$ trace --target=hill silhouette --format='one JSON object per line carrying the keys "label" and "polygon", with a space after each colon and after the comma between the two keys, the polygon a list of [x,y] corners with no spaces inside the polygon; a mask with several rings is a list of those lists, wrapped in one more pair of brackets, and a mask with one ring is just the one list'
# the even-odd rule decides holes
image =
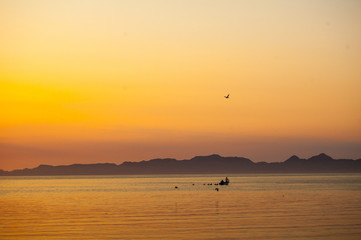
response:
{"label": "hill silhouette", "polygon": [[220,173],[352,173],[361,172],[361,159],[356,160],[348,159],[334,159],[323,153],[308,159],[302,159],[296,156],[293,156],[283,162],[258,162],[256,163],[246,158],[240,157],[225,157],[215,154],[207,156],[197,156],[188,160],[178,160],[170,158],[160,159],[154,159],[146,161],[136,162],[125,162],[119,165],[112,163],[84,164],[78,164],[54,166],[48,165],[41,165],[35,168],[9,171],[0,170],[0,175],[5,176],[30,176],[53,175],[86,175],[139,174],[187,174],[206,173],[211,174]]}

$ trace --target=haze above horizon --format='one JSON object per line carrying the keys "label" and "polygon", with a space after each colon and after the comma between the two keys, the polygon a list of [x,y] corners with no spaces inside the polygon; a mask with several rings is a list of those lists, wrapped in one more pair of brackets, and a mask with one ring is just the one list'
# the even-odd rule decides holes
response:
{"label": "haze above horizon", "polygon": [[[2,0],[0,4],[0,99],[1,106],[0,125],[0,169],[30,168],[43,164],[56,165],[74,163],[86,163],[136,161],[167,157],[185,159],[198,155],[218,154],[247,157],[255,161],[277,161],[295,154],[304,159],[324,151],[336,158],[361,158],[361,152],[361,40],[361,1],[311,1],[260,0],[254,1],[167,1],[163,0],[151,1],[139,0],[131,1],[99,0],[77,1],[18,1]],[[224,98],[229,93],[229,99]]]}

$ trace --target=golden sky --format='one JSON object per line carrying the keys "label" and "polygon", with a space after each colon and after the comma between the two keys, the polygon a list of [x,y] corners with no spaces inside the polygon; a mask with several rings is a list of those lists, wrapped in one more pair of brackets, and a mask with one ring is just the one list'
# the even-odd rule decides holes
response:
{"label": "golden sky", "polygon": [[[149,0],[81,0],[77,1],[63,0],[0,0],[0,169],[34,167],[40,164],[56,164],[136,161],[159,157],[172,157],[180,159],[213,153],[248,157],[255,161],[283,161],[292,154],[308,157],[324,151],[334,157],[361,158],[361,1],[349,0],[317,0],[313,1],[257,0],[251,1]],[[229,100],[222,97],[229,93]]]}

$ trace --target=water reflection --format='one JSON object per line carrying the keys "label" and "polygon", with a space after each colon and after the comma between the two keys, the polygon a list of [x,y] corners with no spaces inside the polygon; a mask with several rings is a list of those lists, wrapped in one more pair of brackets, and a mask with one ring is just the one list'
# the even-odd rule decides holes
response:
{"label": "water reflection", "polygon": [[[96,176],[41,178],[32,177],[14,178],[0,178],[0,239],[36,238],[49,239],[160,239],[208,239],[212,238],[227,239],[263,239],[267,238],[280,239],[305,238],[328,239],[358,239],[361,233],[361,175],[353,175],[238,175],[228,176],[231,181],[230,186],[217,186],[221,189],[217,193],[212,186],[202,185],[206,182],[217,182],[222,176],[187,175],[183,176],[122,177],[114,176],[100,177]],[[176,184],[180,189],[173,189]]]}

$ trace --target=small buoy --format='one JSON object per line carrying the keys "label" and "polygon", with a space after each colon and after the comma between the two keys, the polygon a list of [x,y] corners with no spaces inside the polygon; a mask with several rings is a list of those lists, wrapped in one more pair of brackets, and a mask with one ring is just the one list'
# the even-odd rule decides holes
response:
{"label": "small buoy", "polygon": [[217,188],[214,189],[217,191],[219,191],[219,189]]}
{"label": "small buoy", "polygon": [[179,187],[175,186],[176,189]]}

